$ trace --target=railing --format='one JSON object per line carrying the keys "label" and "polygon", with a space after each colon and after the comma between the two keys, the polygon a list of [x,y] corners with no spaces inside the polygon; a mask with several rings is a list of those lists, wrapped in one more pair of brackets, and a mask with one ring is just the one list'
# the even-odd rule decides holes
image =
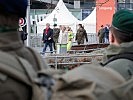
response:
{"label": "railing", "polygon": [[42,36],[38,35],[34,35],[30,36],[30,46],[34,48],[38,47],[42,47],[43,45],[42,40]]}
{"label": "railing", "polygon": [[68,55],[70,54],[66,55],[68,54],[64,55],[55,55],[47,56],[43,57],[50,67],[51,66],[52,66],[56,69],[66,69],[64,68],[69,69],[76,67],[77,67],[83,64],[91,64],[93,62],[102,62],[103,60],[103,54],[89,54],[85,53],[83,54],[78,54]]}

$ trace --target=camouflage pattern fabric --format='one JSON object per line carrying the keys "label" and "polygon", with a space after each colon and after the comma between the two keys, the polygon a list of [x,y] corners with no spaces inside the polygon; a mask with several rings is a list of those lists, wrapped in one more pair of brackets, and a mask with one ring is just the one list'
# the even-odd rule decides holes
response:
{"label": "camouflage pattern fabric", "polygon": [[[98,99],[101,95],[105,93],[114,87],[119,85],[125,82],[124,78],[118,73],[117,72],[113,70],[108,68],[104,68],[100,66],[96,65],[91,65],[91,64],[89,65],[84,65],[74,69],[61,76],[56,77],[57,79],[56,84],[53,88],[54,90],[52,98],[52,100],[98,100]],[[107,97],[103,99],[104,100],[107,98]]]}

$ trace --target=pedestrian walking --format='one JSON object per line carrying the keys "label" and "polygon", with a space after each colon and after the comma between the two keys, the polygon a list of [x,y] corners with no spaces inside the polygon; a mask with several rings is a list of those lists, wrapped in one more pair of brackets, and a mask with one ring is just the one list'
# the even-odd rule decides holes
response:
{"label": "pedestrian walking", "polygon": [[104,43],[109,43],[109,25],[107,24],[104,29]]}
{"label": "pedestrian walking", "polygon": [[67,53],[67,49],[68,37],[68,33],[65,26],[62,26],[60,32],[58,40],[58,45],[60,49],[59,51],[61,51],[58,53]]}
{"label": "pedestrian walking", "polygon": [[84,40],[85,38],[87,43],[88,41],[88,39],[86,31],[82,25],[83,24],[78,24],[78,30],[77,31],[75,40],[77,41],[78,45],[83,44],[84,44]]}
{"label": "pedestrian walking", "polygon": [[57,28],[57,24],[54,24],[53,33],[53,44],[54,50],[57,50],[57,45],[59,36],[60,30],[61,29]]}
{"label": "pedestrian walking", "polygon": [[73,32],[71,28],[72,27],[67,27],[68,35],[68,40],[67,47],[67,51],[69,51],[71,49],[73,40],[74,37]]}
{"label": "pedestrian walking", "polygon": [[99,42],[100,43],[104,43],[104,36],[105,30],[103,25],[101,25],[101,27],[98,32]]}
{"label": "pedestrian walking", "polygon": [[42,40],[44,44],[44,48],[43,49],[42,54],[45,54],[47,48],[49,45],[50,53],[53,53],[53,45],[52,47],[53,39],[53,29],[50,28],[50,24],[48,23],[47,22],[46,27],[43,31],[43,35]]}

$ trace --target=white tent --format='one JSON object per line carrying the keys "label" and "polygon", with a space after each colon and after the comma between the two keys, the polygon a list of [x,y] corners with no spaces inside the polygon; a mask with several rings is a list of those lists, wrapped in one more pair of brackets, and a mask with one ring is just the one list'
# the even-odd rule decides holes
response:
{"label": "white tent", "polygon": [[37,24],[38,28],[37,30],[39,30],[36,32],[41,33],[42,33],[42,31],[45,27],[46,23],[50,23],[51,27],[54,25],[55,22],[57,25],[66,25],[70,26],[73,30],[74,32],[75,30],[76,23],[78,23],[78,19],[73,16],[66,7],[63,1],[61,0],[60,0],[55,8],[52,12],[47,18],[42,21],[41,21]]}
{"label": "white tent", "polygon": [[96,33],[96,8],[95,8],[90,15],[81,22],[84,26],[85,30],[86,28],[87,33]]}

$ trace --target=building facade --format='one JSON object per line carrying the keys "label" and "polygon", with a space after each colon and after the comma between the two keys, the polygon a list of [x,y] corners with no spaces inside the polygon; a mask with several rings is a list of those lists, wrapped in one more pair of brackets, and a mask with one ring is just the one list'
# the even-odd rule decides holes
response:
{"label": "building facade", "polygon": [[[63,1],[68,9],[69,9],[70,13],[71,11],[72,13],[77,19],[82,20],[84,19],[89,15],[96,5],[95,0],[63,0]],[[41,14],[39,13],[44,14],[48,14],[52,12],[52,11],[56,6],[59,0],[34,0],[31,4],[31,10],[32,8],[31,13],[33,15],[38,13]]]}
{"label": "building facade", "polygon": [[[63,1],[69,9],[72,9],[77,8],[78,5],[78,8],[85,9],[91,9],[94,5],[95,7],[95,0],[63,0]],[[57,4],[59,0],[33,0],[32,3],[32,8],[35,9],[39,8],[40,9],[48,9],[49,8],[54,9],[55,5]]]}
{"label": "building facade", "polygon": [[133,0],[117,0],[117,10],[124,9],[126,9],[133,10]]}

